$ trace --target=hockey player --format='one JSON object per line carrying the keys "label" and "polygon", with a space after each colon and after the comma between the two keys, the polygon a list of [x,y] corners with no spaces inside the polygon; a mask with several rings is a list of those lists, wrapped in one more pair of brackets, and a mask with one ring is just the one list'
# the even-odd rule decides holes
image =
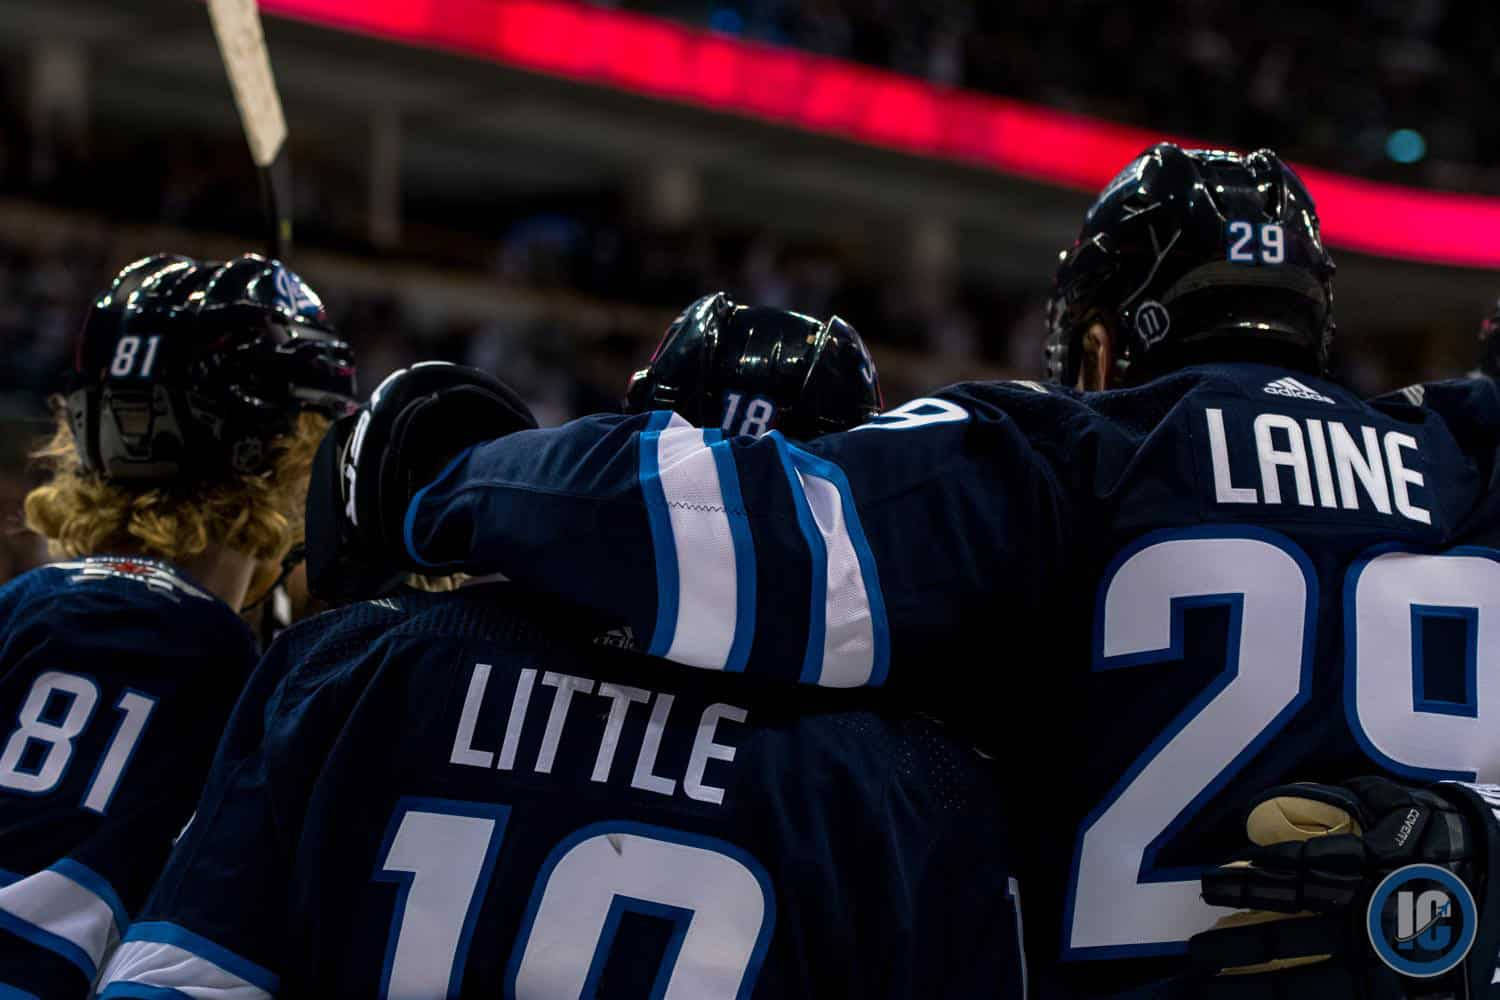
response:
{"label": "hockey player", "polygon": [[0,995],[60,999],[87,995],[103,958],[125,932],[197,798],[214,746],[257,654],[251,634],[236,616],[258,565],[278,562],[298,525],[310,460],[327,420],[353,405],[353,372],[348,348],[332,335],[315,294],[277,262],[248,255],[222,264],[159,254],[133,263],[95,301],[83,331],[72,385],[51,442],[41,456],[50,478],[26,498],[28,525],[47,538],[59,561],[29,572],[0,589],[0,900]]}
{"label": "hockey player", "polygon": [[[1500,561],[1456,546],[1488,518],[1494,436],[1460,434],[1431,408],[1366,403],[1322,376],[1333,326],[1331,265],[1307,190],[1274,155],[1187,151],[1165,144],[1148,150],[1103,191],[1060,265],[1049,319],[1052,384],[961,384],[899,407],[852,431],[797,445],[778,435],[731,441],[711,463],[687,434],[648,415],[512,434],[461,452],[430,481],[422,481],[445,449],[435,413],[411,423],[390,412],[386,447],[348,456],[361,544],[411,566],[495,572],[625,618],[653,650],[696,667],[725,669],[731,644],[688,642],[685,637],[750,630],[749,652],[732,664],[752,674],[830,686],[890,685],[989,725],[1001,759],[1028,760],[1046,740],[1045,794],[1050,822],[1033,825],[1026,884],[1032,960],[1045,959],[1044,993],[1108,993],[1179,969],[1188,938],[1221,915],[1199,898],[1196,873],[1234,844],[1243,797],[1282,780],[1375,773],[1492,778],[1500,758],[1500,728],[1475,722],[1500,659],[1481,634],[1500,600]],[[713,524],[748,536],[747,556],[705,543]],[[683,476],[651,476],[665,460]]]}
{"label": "hockey player", "polygon": [[[645,997],[715,999],[1024,996],[1018,913],[988,763],[938,725],[897,711],[870,692],[782,691],[748,679],[681,670],[640,655],[631,628],[501,583],[473,584],[445,595],[409,591],[335,611],[290,629],[257,672],[251,689],[267,692],[263,709],[240,702],[199,809],[135,927],[103,976],[102,996]],[[708,461],[729,460],[722,428],[806,435],[861,424],[880,406],[874,368],[852,328],[777,310],[736,306],[721,294],[698,301],[675,324],[629,390],[631,408],[673,406],[648,418],[708,446]],[[443,414],[446,433],[462,436],[534,426],[523,405],[472,369],[421,364],[386,381],[348,440],[349,448],[380,448],[387,410]],[[725,594],[712,569],[683,561],[685,613]],[[342,488],[338,465],[321,463],[351,429],[336,428],[321,452],[308,533],[316,550],[321,487]],[[731,528],[704,541],[748,558],[747,539]],[[705,627],[683,642],[707,647],[749,641]],[[356,580],[346,562],[338,573],[309,563],[314,585]],[[665,483],[688,472],[669,457],[651,471]]]}

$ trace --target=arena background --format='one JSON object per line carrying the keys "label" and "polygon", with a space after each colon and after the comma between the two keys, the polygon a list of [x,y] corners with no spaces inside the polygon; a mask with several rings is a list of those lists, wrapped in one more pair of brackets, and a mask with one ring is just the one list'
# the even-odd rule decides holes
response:
{"label": "arena background", "polygon": [[[845,316],[872,344],[891,405],[934,385],[967,377],[1038,377],[1043,305],[1057,251],[1069,244],[1091,196],[1138,150],[1159,137],[1244,149],[1270,145],[1303,169],[1338,259],[1338,374],[1367,393],[1469,368],[1480,318],[1500,289],[1500,7],[1433,0],[1345,0],[1309,10],[1296,3],[1163,2],[1146,8],[1096,0],[970,3],[959,0],[663,0],[579,5],[549,0],[262,0],[271,57],[291,128],[297,246],[293,258],[358,351],[364,389],[408,361],[437,356],[489,368],[520,388],[546,423],[615,405],[625,380],[677,309],[704,291],[724,288],[746,301]],[[5,538],[0,579],[42,555],[18,519],[27,461],[89,298],[122,262],[157,249],[221,256],[263,246],[257,183],[203,5],[191,0],[0,0],[0,516]]]}

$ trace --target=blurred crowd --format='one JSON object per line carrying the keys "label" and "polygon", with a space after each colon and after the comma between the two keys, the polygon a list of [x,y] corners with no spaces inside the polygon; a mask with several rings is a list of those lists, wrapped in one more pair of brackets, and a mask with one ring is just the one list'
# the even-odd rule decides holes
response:
{"label": "blurred crowd", "polygon": [[[617,405],[628,372],[641,363],[673,314],[706,290],[726,289],[743,301],[844,316],[872,343],[891,404],[938,382],[970,375],[1038,377],[1045,290],[925,273],[909,259],[879,262],[839,242],[745,227],[675,226],[645,217],[626,188],[538,199],[499,191],[485,205],[435,206],[408,201],[401,239],[389,247],[371,242],[359,166],[314,147],[296,149],[298,245],[344,263],[332,276],[297,261],[359,353],[362,384],[368,389],[397,367],[429,356],[467,362],[499,373],[519,388],[546,424]],[[1347,0],[1313,9],[1274,2],[1251,9],[1211,0],[1141,8],[1083,0],[990,5],[940,0],[621,0],[622,4],[740,34],[888,67],[949,84],[1013,95],[1163,129],[1250,145],[1273,133],[1290,156],[1379,176],[1397,169],[1381,150],[1386,131],[1409,120],[1422,121],[1432,153],[1419,167],[1428,182],[1500,189],[1483,165],[1500,161],[1500,119],[1489,107],[1500,80],[1498,9],[1462,6],[1443,0]],[[8,363],[0,367],[0,561],[15,523],[27,448],[46,424],[48,395],[60,389],[72,338],[92,297],[123,262],[160,247],[156,231],[186,235],[185,252],[208,254],[257,247],[263,222],[239,135],[59,127],[39,138],[15,79],[0,76],[0,347]],[[1444,365],[1373,352],[1342,372],[1358,389],[1380,390]],[[414,290],[406,276],[417,269],[466,291],[453,296]],[[62,236],[46,212],[72,220]],[[488,304],[514,301],[526,308],[491,310]]]}
{"label": "blurred crowd", "polygon": [[719,31],[865,63],[949,85],[1004,95],[1236,147],[1252,148],[1274,137],[1279,151],[1290,158],[1385,179],[1470,190],[1500,191],[1500,117],[1493,113],[1494,96],[1500,92],[1500,6],[1456,0],[1336,0],[1315,4],[1276,0],[1249,5],[1223,0],[1186,0],[1156,4],[1123,4],[1109,0],[1022,0],[1004,4],[948,0],[603,0],[611,5],[671,16]]}

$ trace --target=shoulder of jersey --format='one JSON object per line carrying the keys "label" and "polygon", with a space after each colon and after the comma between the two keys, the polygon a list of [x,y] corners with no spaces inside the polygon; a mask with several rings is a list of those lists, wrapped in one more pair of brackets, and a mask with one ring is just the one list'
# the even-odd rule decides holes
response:
{"label": "shoulder of jersey", "polygon": [[1260,404],[1301,404],[1315,409],[1366,408],[1369,404],[1353,391],[1326,378],[1260,364],[1248,365],[1211,365],[1197,366],[1164,375],[1142,385],[1100,393],[1087,394],[1104,410],[1139,407],[1150,408],[1151,403],[1171,405],[1184,398],[1201,393],[1238,395]]}
{"label": "shoulder of jersey", "polygon": [[[20,576],[0,591],[0,621],[8,628],[28,625],[47,629],[58,639],[89,647],[109,646],[167,657],[199,655],[206,647],[222,653],[242,652],[246,662],[253,662],[255,651],[254,635],[230,607],[174,570],[170,565],[156,560],[116,557],[91,557],[48,564]],[[94,619],[101,614],[109,616],[109,628],[99,628]]]}
{"label": "shoulder of jersey", "polygon": [[1500,384],[1491,376],[1476,374],[1469,376],[1416,384],[1376,398],[1369,405],[1388,416],[1410,422],[1437,420],[1452,433],[1466,451],[1486,454],[1500,443]]}
{"label": "shoulder of jersey", "polygon": [[[1032,380],[963,381],[946,387],[933,394],[935,398],[955,402],[978,412],[991,407],[1003,412],[1041,410],[1048,411],[1087,410],[1086,395],[1068,387]],[[891,412],[898,412],[914,404],[907,404]]]}
{"label": "shoulder of jersey", "polygon": [[1426,407],[1431,403],[1484,401],[1491,402],[1500,398],[1500,386],[1495,378],[1476,372],[1464,376],[1411,384],[1402,388],[1373,397],[1370,402],[1374,405],[1386,405]]}
{"label": "shoulder of jersey", "polygon": [[280,650],[288,659],[301,660],[315,654],[320,648],[341,646],[358,637],[384,632],[403,624],[428,603],[426,599],[436,596],[414,592],[362,601],[321,612],[295,623],[277,636],[270,650]]}

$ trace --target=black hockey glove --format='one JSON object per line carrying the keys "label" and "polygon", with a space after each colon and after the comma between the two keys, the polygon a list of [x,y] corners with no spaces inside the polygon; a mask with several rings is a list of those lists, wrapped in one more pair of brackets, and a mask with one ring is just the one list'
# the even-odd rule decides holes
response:
{"label": "black hockey glove", "polygon": [[1500,845],[1500,826],[1490,801],[1500,802],[1500,788],[1446,782],[1420,789],[1377,777],[1353,779],[1340,786],[1303,784],[1276,787],[1258,796],[1245,825],[1252,846],[1238,858],[1203,875],[1202,896],[1208,903],[1240,910],[1189,941],[1190,957],[1204,976],[1194,995],[1210,998],[1407,1000],[1411,998],[1490,998],[1500,950],[1500,900],[1488,868]]}
{"label": "black hockey glove", "polygon": [[313,466],[307,504],[307,574],[310,593],[329,602],[375,597],[390,590],[414,569],[405,548],[401,525],[414,492],[434,480],[450,461],[473,445],[538,425],[524,402],[503,383],[480,370],[441,362],[424,362],[391,374],[356,412],[336,421],[320,445]]}

